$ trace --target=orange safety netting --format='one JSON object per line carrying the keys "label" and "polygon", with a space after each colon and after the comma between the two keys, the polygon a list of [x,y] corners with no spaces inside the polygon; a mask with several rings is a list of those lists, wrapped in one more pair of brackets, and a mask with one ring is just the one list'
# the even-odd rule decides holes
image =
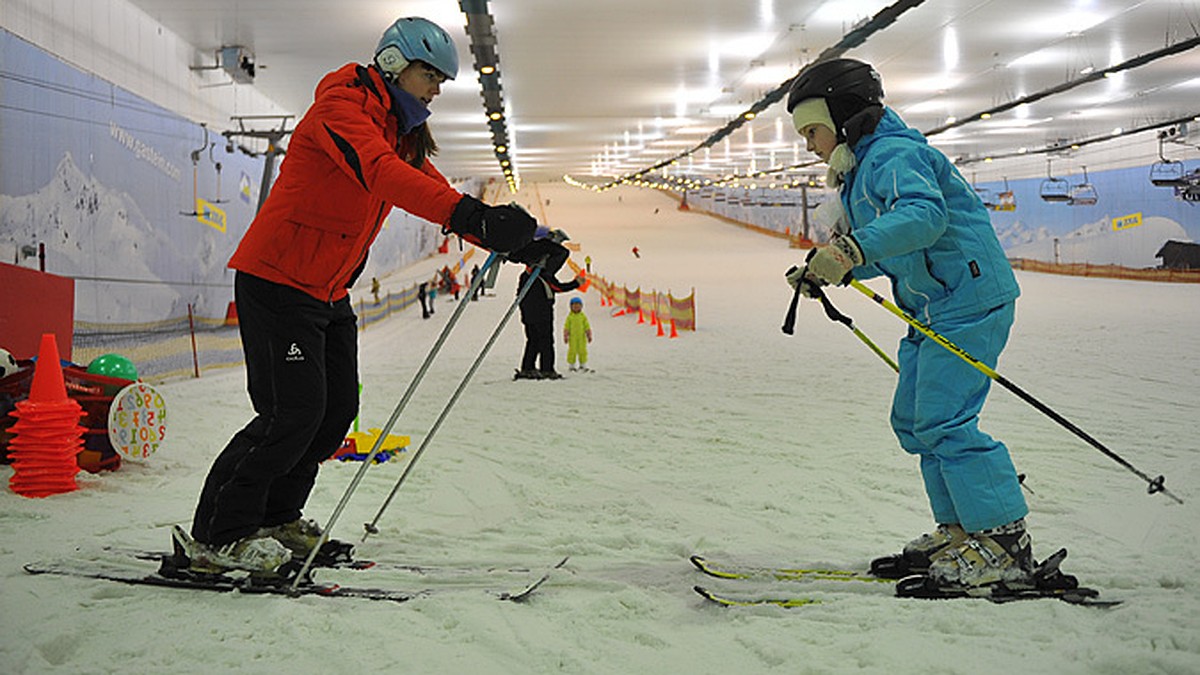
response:
{"label": "orange safety netting", "polygon": [[[614,315],[638,314],[641,321],[659,327],[659,335],[666,333],[664,326],[670,326],[670,330],[696,330],[695,291],[683,298],[678,298],[669,293],[654,291],[644,291],[639,288],[631,290],[599,276],[587,275],[590,282],[600,295],[602,304],[621,309],[615,311]],[[578,274],[582,269],[572,261],[567,261],[571,268]]]}

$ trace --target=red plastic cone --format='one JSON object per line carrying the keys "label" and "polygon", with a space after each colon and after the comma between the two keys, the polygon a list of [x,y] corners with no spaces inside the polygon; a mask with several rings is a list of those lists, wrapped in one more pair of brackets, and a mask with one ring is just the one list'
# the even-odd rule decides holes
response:
{"label": "red plastic cone", "polygon": [[657,321],[657,337],[663,337],[665,333],[664,334],[663,321]]}
{"label": "red plastic cone", "polygon": [[677,338],[678,336],[676,329],[675,321],[672,317],[670,324],[671,326],[670,331],[669,338]]}
{"label": "red plastic cone", "polygon": [[55,336],[55,334],[43,334],[28,401],[35,403],[58,403],[68,399]]}
{"label": "red plastic cone", "polygon": [[77,423],[83,412],[78,402],[67,396],[60,360],[54,335],[44,334],[42,340],[29,398],[15,404],[16,410],[11,413],[18,420],[10,428],[13,435],[9,445],[14,470],[9,482],[12,491],[27,497],[43,497],[76,489],[75,476],[79,470],[77,456],[83,445],[83,428]]}

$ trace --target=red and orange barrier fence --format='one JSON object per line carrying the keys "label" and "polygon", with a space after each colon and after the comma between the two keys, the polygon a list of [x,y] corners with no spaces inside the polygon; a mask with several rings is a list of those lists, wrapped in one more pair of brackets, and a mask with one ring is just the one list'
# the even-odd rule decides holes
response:
{"label": "red and orange barrier fence", "polygon": [[[612,282],[600,276],[588,275],[588,279],[601,298],[601,306],[611,307],[610,313],[614,316],[637,315],[639,323],[648,323],[657,330],[657,335],[661,337],[678,337],[678,331],[696,331],[695,291],[683,298],[678,298],[669,293],[654,291],[644,291],[639,288],[632,290]],[[571,267],[577,274],[581,269],[572,261],[568,261]]]}

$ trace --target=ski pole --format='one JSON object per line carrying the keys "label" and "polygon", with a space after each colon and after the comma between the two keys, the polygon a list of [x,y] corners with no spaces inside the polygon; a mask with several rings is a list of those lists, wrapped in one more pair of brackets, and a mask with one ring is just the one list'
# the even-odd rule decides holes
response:
{"label": "ski pole", "polygon": [[[821,303],[828,318],[832,321],[846,325],[860,341],[864,343],[894,371],[899,373],[899,368],[893,359],[889,356],[858,328],[854,324],[852,319],[838,310],[819,287],[814,286],[812,291]],[[787,312],[782,330],[789,335],[794,334],[794,327],[799,299],[801,295],[801,285],[798,284]],[[788,271],[789,275],[798,268],[793,267]]]}
{"label": "ski pole", "polygon": [[[848,326],[861,341],[890,366],[893,371],[899,374],[899,365],[853,324],[853,320],[836,308],[820,288],[815,289],[828,318],[836,322],[843,323]],[[1022,488],[1033,494],[1035,492],[1025,484],[1025,474],[1018,474],[1018,481]],[[790,315],[795,313],[789,310]]]}
{"label": "ski pole", "polygon": [[384,427],[335,508],[318,541],[309,554],[296,576],[291,587],[294,593],[312,565],[321,548],[325,544],[334,525],[374,459],[381,449],[384,441],[392,429],[437,355],[468,304],[472,295],[482,281],[483,273],[497,260],[497,253],[491,252],[481,268],[481,273],[472,280],[470,289],[461,300],[421,365]]}
{"label": "ski pole", "polygon": [[819,288],[815,291],[828,318],[834,322],[841,323],[848,327],[858,339],[864,343],[894,371],[899,373],[899,367],[897,363],[859,329],[855,326],[852,319],[838,310],[832,303],[824,292]]}
{"label": "ski pole", "polygon": [[876,293],[852,277],[849,281],[851,286],[871,299],[947,350],[956,355],[994,381],[998,383],[1071,432],[1148,483],[1148,494],[1162,493],[1178,503],[1183,504],[1183,500],[1171,493],[1164,485],[1165,477],[1161,475],[1155,478],[1151,478],[1061,415],[1035,398],[988,366],[978,360],[946,338],[910,315],[890,301]]}
{"label": "ski pole", "polygon": [[364,524],[365,531],[361,541],[365,541],[369,535],[378,533],[377,524],[436,433],[463,391],[488,353],[507,323],[542,271],[542,265],[538,265],[534,269],[485,345],[432,426],[419,447],[410,460],[372,521]]}

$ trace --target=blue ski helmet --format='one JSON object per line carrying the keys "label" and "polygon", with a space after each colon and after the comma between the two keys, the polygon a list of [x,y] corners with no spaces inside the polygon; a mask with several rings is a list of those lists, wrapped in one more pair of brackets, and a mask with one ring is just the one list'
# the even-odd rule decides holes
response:
{"label": "blue ski helmet", "polygon": [[570,305],[575,305],[577,304],[582,306],[583,302],[581,298],[579,297],[572,297],[570,301]]}
{"label": "blue ski helmet", "polygon": [[450,79],[454,79],[458,71],[458,55],[456,46],[448,33],[435,23],[421,17],[406,17],[397,20],[384,33],[375,49],[375,61],[386,74],[396,75],[412,61],[421,61],[428,64]]}

